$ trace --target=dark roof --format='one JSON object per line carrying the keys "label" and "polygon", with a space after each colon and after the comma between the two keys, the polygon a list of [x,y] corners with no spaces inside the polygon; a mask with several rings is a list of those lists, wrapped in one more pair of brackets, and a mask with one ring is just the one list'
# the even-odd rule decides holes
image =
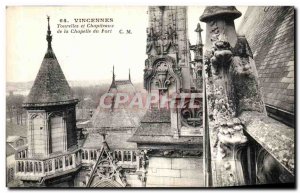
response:
{"label": "dark roof", "polygon": [[130,80],[116,80],[114,81],[113,81],[108,92],[112,92],[112,89],[115,88],[117,93],[123,93],[134,94],[136,93],[136,89],[135,88]]}
{"label": "dark roof", "polygon": [[56,58],[44,58],[40,68],[33,85],[27,98],[25,103],[31,103],[35,104],[42,103],[52,103],[64,101],[69,101],[74,100],[70,87]]}
{"label": "dark roof", "polygon": [[264,98],[264,102],[268,105],[273,106],[279,109],[287,111],[294,114],[294,104],[295,80],[294,71],[295,65],[294,60],[295,44],[294,33],[295,29],[294,24],[294,7],[280,6],[274,6],[270,7],[250,7],[248,8],[238,31],[238,33],[245,35],[251,48],[257,68],[260,84],[262,87]]}
{"label": "dark roof", "polygon": [[147,111],[145,115],[142,119],[141,122],[146,123],[170,123],[170,109],[163,108],[159,109],[157,108],[153,108],[148,110]]}
{"label": "dark roof", "polygon": [[91,119],[92,123],[95,128],[113,128],[117,129],[124,128],[131,128],[138,127],[140,122],[140,120],[144,114],[144,111],[141,109],[128,109],[124,107],[120,108],[109,109],[100,107],[100,104],[94,113],[92,118]]}
{"label": "dark roof", "polygon": [[[128,128],[135,128],[139,126],[141,118],[146,114],[144,109],[135,108],[131,108],[127,102],[127,104],[123,104],[118,107],[109,108],[105,108],[99,105],[93,114],[91,121],[95,128],[109,128],[113,129]],[[129,97],[133,96],[136,92],[135,88],[130,80],[114,80],[113,78],[112,84],[108,92],[116,94],[119,93],[126,93],[130,95]],[[112,99],[113,101],[113,97],[107,100],[109,104],[113,104]],[[111,90],[115,86],[115,91]]]}
{"label": "dark roof", "polygon": [[78,102],[74,98],[72,94],[71,89],[64,75],[62,70],[52,49],[51,42],[52,38],[51,34],[50,27],[48,27],[48,33],[47,38],[48,44],[48,48],[43,60],[41,66],[28,96],[25,102],[24,106],[36,106],[43,105],[41,106],[52,105],[56,105],[61,103],[63,104],[67,103]]}

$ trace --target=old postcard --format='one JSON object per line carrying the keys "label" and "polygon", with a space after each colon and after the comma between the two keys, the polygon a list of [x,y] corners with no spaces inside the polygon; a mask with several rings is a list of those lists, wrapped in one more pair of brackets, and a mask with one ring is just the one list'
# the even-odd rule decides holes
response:
{"label": "old postcard", "polygon": [[6,12],[6,186],[12,188],[59,188],[63,187],[80,188],[179,188],[254,187],[295,187],[295,55],[295,12],[294,7],[284,6],[138,6],[8,6]]}

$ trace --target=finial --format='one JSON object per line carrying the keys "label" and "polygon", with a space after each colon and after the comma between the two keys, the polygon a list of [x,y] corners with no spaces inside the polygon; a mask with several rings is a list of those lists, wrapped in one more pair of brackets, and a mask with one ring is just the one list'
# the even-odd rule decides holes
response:
{"label": "finial", "polygon": [[115,77],[114,68],[114,64],[113,66],[113,82],[115,82]]}
{"label": "finial", "polygon": [[51,45],[52,37],[50,27],[50,18],[47,14],[48,25],[47,36],[46,38],[48,43],[48,49],[52,48],[51,47]]}
{"label": "finial", "polygon": [[129,81],[131,81],[130,68],[129,69]]}
{"label": "finial", "polygon": [[198,23],[197,25],[197,29],[196,27],[195,32],[197,32],[198,33],[197,42],[198,45],[203,45],[202,40],[201,32],[204,30],[202,29],[200,23]]}
{"label": "finial", "polygon": [[46,39],[48,43],[48,48],[46,53],[45,58],[56,58],[52,49],[52,44],[51,46],[52,38],[50,27],[50,18],[47,14],[48,28],[46,38]]}

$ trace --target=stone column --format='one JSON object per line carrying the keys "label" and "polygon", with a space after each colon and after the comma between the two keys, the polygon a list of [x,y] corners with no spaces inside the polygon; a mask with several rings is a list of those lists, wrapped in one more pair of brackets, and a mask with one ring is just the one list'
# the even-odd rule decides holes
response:
{"label": "stone column", "polygon": [[50,137],[49,125],[48,112],[46,115],[45,133],[46,139],[45,139],[46,141],[45,146],[46,150],[45,153],[47,157],[48,157],[50,153],[50,149],[49,145]]}
{"label": "stone column", "polygon": [[66,160],[66,156],[63,156],[62,159],[63,170],[64,172],[66,168],[66,164],[65,166],[66,163],[65,160],[66,162],[65,158]]}
{"label": "stone column", "polygon": [[55,159],[52,159],[52,171],[55,171],[56,170],[55,165]]}
{"label": "stone column", "polygon": [[42,161],[41,163],[42,165],[42,169],[41,167],[42,171],[43,176],[45,173],[45,161]]}
{"label": "stone column", "polygon": [[247,139],[243,133],[243,127],[238,117],[238,113],[239,101],[234,82],[233,75],[236,70],[236,66],[241,64],[234,62],[236,57],[240,58],[239,53],[235,51],[236,46],[238,41],[238,37],[235,30],[234,19],[240,17],[241,13],[233,6],[216,6],[206,7],[203,14],[200,18],[201,21],[206,23],[206,40],[204,62],[206,72],[205,73],[206,94],[205,98],[207,109],[207,115],[208,119],[206,132],[209,132],[208,136],[210,140],[208,146],[212,155],[208,158],[212,168],[206,171],[211,171],[212,186],[236,186],[245,184],[242,176],[243,172],[237,166],[241,163],[236,158],[236,150],[247,142]]}
{"label": "stone column", "polygon": [[67,127],[66,129],[67,124],[66,123],[67,119],[67,115],[66,114],[68,113],[64,113],[64,116],[62,120],[63,130],[63,143],[65,153],[67,150]]}

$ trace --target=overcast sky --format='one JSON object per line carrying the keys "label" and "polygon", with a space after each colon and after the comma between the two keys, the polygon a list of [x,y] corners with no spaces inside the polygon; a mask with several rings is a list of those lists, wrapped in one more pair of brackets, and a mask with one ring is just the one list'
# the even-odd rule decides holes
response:
{"label": "overcast sky", "polygon": [[[111,81],[112,66],[115,65],[115,69],[116,79],[128,79],[128,69],[131,68],[131,77],[134,82],[143,82],[143,76],[144,62],[146,58],[145,50],[146,44],[146,30],[148,23],[147,7],[111,7],[94,7],[69,7],[65,6],[63,7],[9,7],[7,10],[7,68],[6,79],[11,82],[32,81],[35,79],[47,48],[46,36],[47,26],[46,14],[51,17],[50,23],[53,36],[52,46],[61,67],[65,75],[68,80],[99,80],[105,83]],[[57,33],[57,25],[60,19],[67,19],[69,23],[74,23],[74,18],[114,18],[114,26],[112,34],[71,34]],[[194,31],[201,15],[205,7],[196,6],[188,7],[188,33],[191,44],[196,43],[196,35]],[[120,29],[130,29],[132,32],[131,36],[118,33]],[[237,6],[237,9],[244,14],[247,8]],[[237,29],[242,17],[235,20]],[[201,23],[202,28],[205,29],[205,23]],[[202,37],[206,37],[203,32]]]}

